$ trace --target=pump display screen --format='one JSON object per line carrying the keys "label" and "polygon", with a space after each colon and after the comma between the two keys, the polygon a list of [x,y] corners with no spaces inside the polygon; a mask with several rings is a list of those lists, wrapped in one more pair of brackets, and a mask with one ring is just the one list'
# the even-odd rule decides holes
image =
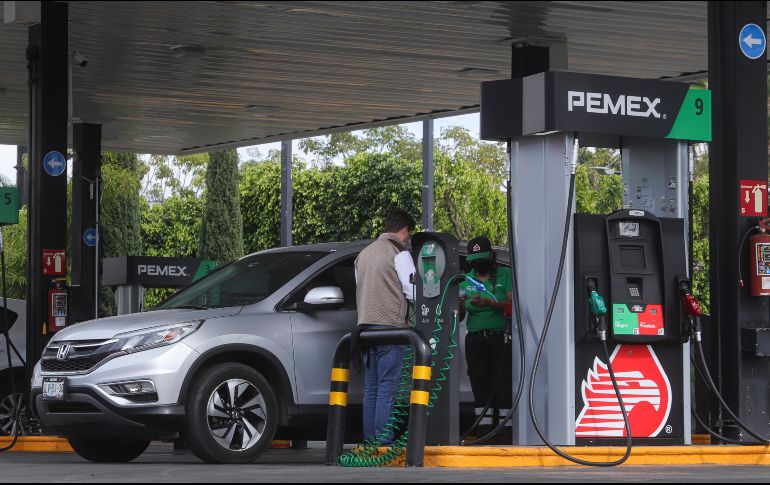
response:
{"label": "pump display screen", "polygon": [[640,237],[640,227],[639,223],[633,222],[619,222],[619,236],[624,237]]}
{"label": "pump display screen", "polygon": [[644,250],[643,247],[637,246],[622,246],[619,248],[620,252],[620,261],[622,269],[634,271],[635,270],[642,270],[646,269]]}

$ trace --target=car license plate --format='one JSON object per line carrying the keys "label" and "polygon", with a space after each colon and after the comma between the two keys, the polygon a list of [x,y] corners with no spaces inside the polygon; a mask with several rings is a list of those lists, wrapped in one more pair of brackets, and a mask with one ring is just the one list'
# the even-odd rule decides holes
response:
{"label": "car license plate", "polygon": [[64,400],[66,388],[66,378],[54,377],[43,378],[43,400],[50,401],[59,401]]}

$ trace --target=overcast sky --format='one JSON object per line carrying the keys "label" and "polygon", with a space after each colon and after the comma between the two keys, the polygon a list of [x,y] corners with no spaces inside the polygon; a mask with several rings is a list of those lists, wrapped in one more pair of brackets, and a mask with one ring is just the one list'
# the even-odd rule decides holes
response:
{"label": "overcast sky", "polygon": [[[466,127],[474,136],[478,136],[479,132],[479,114],[470,114],[455,117],[443,118],[435,120],[434,125],[434,136],[439,137],[443,128],[459,125]],[[14,184],[16,180],[16,173],[15,169],[16,161],[16,146],[8,145],[0,145],[0,174],[6,177]],[[418,139],[422,138],[422,122],[410,123],[405,125]],[[280,149],[280,143],[272,143],[258,146],[260,151],[265,154],[271,149]],[[245,147],[238,150],[241,160],[248,160],[247,149],[250,147]],[[295,140],[295,153],[297,153],[297,145]]]}

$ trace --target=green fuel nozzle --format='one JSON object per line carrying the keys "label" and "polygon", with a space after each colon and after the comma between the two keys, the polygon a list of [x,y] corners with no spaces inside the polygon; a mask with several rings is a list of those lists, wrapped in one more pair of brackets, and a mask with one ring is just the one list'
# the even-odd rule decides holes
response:
{"label": "green fuel nozzle", "polygon": [[589,296],[589,308],[592,315],[597,316],[603,316],[607,314],[607,309],[604,298],[599,295],[598,291],[592,290]]}
{"label": "green fuel nozzle", "polygon": [[593,279],[589,279],[588,283],[589,299],[588,297],[589,310],[596,323],[596,330],[599,337],[602,341],[606,341],[607,336],[606,316],[608,312],[604,298],[599,294],[596,283]]}

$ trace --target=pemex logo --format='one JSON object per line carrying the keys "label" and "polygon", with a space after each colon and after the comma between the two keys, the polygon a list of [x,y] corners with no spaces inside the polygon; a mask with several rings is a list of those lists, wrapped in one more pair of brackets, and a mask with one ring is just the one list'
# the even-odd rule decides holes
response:
{"label": "pemex logo", "polygon": [[[629,419],[633,437],[657,437],[668,421],[671,408],[672,392],[669,380],[652,347],[644,345],[618,345],[610,358]],[[619,403],[614,390],[607,366],[597,357],[581,387],[584,406],[576,422],[576,437],[626,437],[624,422]]]}

